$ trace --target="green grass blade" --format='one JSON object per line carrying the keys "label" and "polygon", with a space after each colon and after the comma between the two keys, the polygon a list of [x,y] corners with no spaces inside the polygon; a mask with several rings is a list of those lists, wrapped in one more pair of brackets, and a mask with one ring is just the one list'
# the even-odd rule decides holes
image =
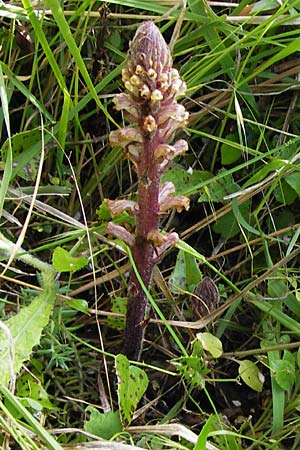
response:
{"label": "green grass blade", "polygon": [[[283,60],[293,54],[299,51],[300,45],[300,39],[295,39],[279,51],[275,53],[276,54],[262,64],[252,73],[243,79],[243,83],[255,78],[256,77],[264,71],[275,64],[277,62]],[[238,87],[241,88],[241,86]]]}
{"label": "green grass blade", "polygon": [[288,316],[280,310],[274,306],[273,307],[272,302],[261,301],[255,300],[251,300],[252,305],[253,304],[262,311],[269,315],[278,322],[282,325],[288,330],[296,334],[300,334],[300,323],[296,320],[291,317]]}
{"label": "green grass blade", "polygon": [[10,124],[8,102],[7,94],[2,69],[0,64],[0,96],[2,105],[2,109],[3,113],[8,136],[8,148],[7,157],[5,163],[4,172],[1,183],[0,188],[0,217],[2,216],[2,212],[6,194],[9,184],[11,178],[12,170],[12,152],[11,139]]}
{"label": "green grass blade", "polygon": [[103,112],[110,121],[116,126],[118,126],[117,124],[100,101],[92,81],[89,74],[86,66],[83,60],[79,49],[72,35],[69,25],[64,16],[63,11],[60,4],[57,0],[49,0],[48,3],[52,11],[54,17],[59,28],[60,32],[64,39],[82,75],[84,80],[92,95],[92,97],[95,101],[97,105]]}
{"label": "green grass blade", "polygon": [[[221,59],[220,58],[220,63],[224,69],[226,74],[231,78],[233,78],[233,72],[235,64],[230,54],[227,50],[224,44],[223,39],[221,39],[216,26],[213,25],[206,28],[206,31],[204,36],[211,51],[217,53],[221,52],[223,55]],[[201,0],[196,2],[190,2],[190,7],[192,12],[201,16],[206,17],[213,20],[217,17],[210,8],[205,1]]]}
{"label": "green grass blade", "polygon": [[33,6],[30,0],[21,0],[27,13],[31,23],[35,31],[37,38],[43,49],[47,59],[51,67],[56,78],[60,88],[63,92],[67,91],[67,87],[64,78],[57,62],[52,51],[51,50],[44,32],[42,26],[42,21],[39,21],[34,11]]}
{"label": "green grass blade", "polygon": [[15,409],[24,419],[28,424],[34,433],[39,436],[42,441],[47,447],[47,449],[52,450],[62,450],[62,447],[56,441],[47,431],[32,415],[13,394],[9,390],[9,389],[0,382],[0,391],[8,405]]}
{"label": "green grass blade", "polygon": [[62,111],[59,126],[58,139],[60,144],[60,148],[57,149],[57,165],[60,176],[62,177],[62,165],[65,145],[68,127],[69,119],[69,113],[72,103],[69,92],[65,91],[64,92],[64,99]]}
{"label": "green grass blade", "polygon": [[20,81],[7,65],[3,62],[0,61],[0,65],[2,69],[4,74],[8,77],[11,83],[30,101],[40,112],[42,114],[46,117],[48,121],[52,122],[54,120],[50,113],[46,110],[44,106],[30,91],[22,81]]}

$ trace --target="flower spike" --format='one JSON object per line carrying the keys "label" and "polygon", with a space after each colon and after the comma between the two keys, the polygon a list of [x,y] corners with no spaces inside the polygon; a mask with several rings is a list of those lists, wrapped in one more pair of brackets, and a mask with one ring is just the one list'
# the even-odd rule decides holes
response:
{"label": "flower spike", "polygon": [[[113,235],[122,239],[130,245],[137,270],[146,288],[150,287],[153,269],[155,265],[167,249],[175,245],[179,236],[175,233],[160,233],[159,228],[159,218],[171,208],[175,208],[179,211],[189,208],[189,201],[187,197],[173,195],[175,190],[172,183],[160,184],[161,176],[175,157],[183,155],[187,149],[187,142],[181,139],[172,144],[173,138],[179,130],[187,126],[188,114],[184,107],[175,100],[184,94],[186,86],[176,69],[172,67],[172,60],[169,48],[156,25],[151,21],[146,21],[139,26],[131,43],[126,66],[122,71],[122,78],[126,91],[117,95],[114,100],[116,110],[123,110],[132,126],[111,132],[110,141],[112,146],[121,146],[125,151],[126,156],[132,161],[138,176],[138,194],[137,203],[127,200],[121,200],[107,203],[113,218],[124,210],[136,216],[136,226],[134,238],[124,227],[111,223],[106,228]],[[144,322],[147,306],[147,298],[134,271],[132,270],[128,287],[128,299],[123,351],[129,359],[138,360],[141,354],[145,327],[141,326]]]}

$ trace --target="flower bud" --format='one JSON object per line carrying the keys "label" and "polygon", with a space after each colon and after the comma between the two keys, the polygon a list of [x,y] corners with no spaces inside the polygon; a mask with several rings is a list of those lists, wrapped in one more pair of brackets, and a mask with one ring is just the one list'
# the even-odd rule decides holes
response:
{"label": "flower bud", "polygon": [[169,49],[159,30],[152,21],[146,21],[139,26],[130,47],[128,68],[129,73],[143,76],[148,81],[154,82],[152,81],[160,77],[161,73],[166,73],[170,72],[172,61]]}

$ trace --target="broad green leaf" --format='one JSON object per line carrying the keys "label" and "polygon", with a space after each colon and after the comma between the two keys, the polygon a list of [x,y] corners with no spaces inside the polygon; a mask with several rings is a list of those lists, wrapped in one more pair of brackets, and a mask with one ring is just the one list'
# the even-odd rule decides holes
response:
{"label": "broad green leaf", "polygon": [[258,392],[261,392],[263,387],[264,380],[264,376],[263,375],[259,370],[256,364],[255,364],[250,360],[244,360],[239,362],[239,374],[244,382],[246,384],[252,389]]}
{"label": "broad green leaf", "polygon": [[230,142],[238,143],[238,139],[236,135],[232,133],[231,133],[226,136],[226,139],[228,142],[221,144],[221,163],[224,165],[229,165],[235,162],[240,158],[241,154],[241,150],[235,146],[231,145]]}
{"label": "broad green leaf", "polygon": [[[292,210],[285,208],[277,215],[272,218],[273,219],[269,226],[270,231],[274,229],[279,229],[289,227],[295,224],[295,215],[292,211]],[[295,235],[294,231],[290,230],[292,231],[287,231],[285,235],[283,235],[292,239]],[[297,231],[300,233],[300,226]]]}
{"label": "broad green leaf", "polygon": [[274,9],[276,10],[278,8],[278,4],[276,0],[259,0],[254,3],[251,9],[251,14],[257,13],[260,12],[265,12]]}
{"label": "broad green leaf", "polygon": [[201,280],[202,276],[198,265],[194,257],[188,253],[180,250],[177,256],[175,267],[170,277],[169,282],[175,292],[182,291],[186,291],[193,292],[195,288]]}
{"label": "broad green leaf", "polygon": [[[284,350],[284,354],[282,360],[290,362],[294,367],[295,365],[295,359],[294,355],[291,351],[287,350]],[[288,335],[284,335],[281,337],[286,339],[282,340],[280,338],[279,342],[282,343],[286,344],[290,342],[290,338]]]}
{"label": "broad green leaf", "polygon": [[[219,218],[213,226],[213,230],[220,235],[225,239],[231,238],[240,232],[239,224],[235,215],[233,211],[231,211]],[[247,217],[249,214],[250,206],[250,202],[246,201],[239,206],[239,211],[242,217]]]}
{"label": "broad green leaf", "polygon": [[196,335],[197,339],[201,342],[203,349],[210,353],[213,357],[214,358],[218,358],[222,355],[223,351],[222,342],[216,337],[210,333],[206,332],[201,332],[203,333],[197,333]]}
{"label": "broad green leaf", "polygon": [[278,273],[273,274],[272,278],[269,278],[268,283],[268,295],[273,298],[278,299],[282,299],[286,297],[288,293],[288,288],[279,271]]}
{"label": "broad green leaf", "polygon": [[189,254],[192,256],[202,264],[206,264],[206,258],[196,250],[184,241],[183,241],[179,239],[176,244],[176,248]]}
{"label": "broad green leaf", "polygon": [[234,193],[240,189],[239,185],[234,181],[232,175],[225,172],[227,170],[221,169],[218,174],[218,178],[213,181],[208,184],[210,185],[205,186],[204,193],[201,194],[199,198],[199,202],[224,202],[224,198],[226,195]]}
{"label": "broad green leaf", "polygon": [[285,177],[285,181],[289,184],[292,189],[296,192],[299,197],[300,195],[300,174],[299,172],[295,172],[290,174]]}
{"label": "broad green leaf", "polygon": [[[39,344],[42,331],[47,324],[53,308],[55,298],[54,289],[54,283],[52,284],[53,291],[45,286],[44,292],[33,300],[30,305],[22,308],[19,313],[4,322],[9,330],[13,340],[14,366],[14,372],[18,373],[21,368],[23,363],[28,360],[32,351],[33,347]],[[7,337],[1,329],[0,332],[0,382],[6,385],[9,382],[11,373],[10,364],[11,359],[10,352],[9,342]],[[53,276],[51,272],[51,277]]]}
{"label": "broad green leaf", "polygon": [[278,146],[280,147],[275,147],[276,153],[278,152],[278,154],[282,160],[289,160],[293,158],[298,152],[299,148],[299,142],[300,140],[299,135],[298,137],[290,140],[287,140],[285,144]]}
{"label": "broad green leaf", "polygon": [[90,413],[89,419],[85,422],[84,426],[84,430],[89,433],[93,434],[107,440],[111,439],[115,434],[120,433],[123,429],[123,427],[120,420],[120,416],[118,411],[115,412],[111,411],[105,413],[101,413],[95,408],[89,405],[86,409],[86,413]]}
{"label": "broad green leaf", "polygon": [[[176,195],[190,195],[198,192],[199,184],[203,183],[211,178],[212,176],[211,172],[205,171],[195,170],[190,173],[186,170],[179,168],[172,168],[165,173],[162,178],[162,182],[168,181],[173,183],[175,187]],[[195,190],[195,186],[197,186],[197,190]]]}
{"label": "broad green leaf", "polygon": [[[278,342],[281,345],[286,345],[290,343],[291,341],[291,339],[289,335],[288,334],[284,334],[279,337]],[[289,352],[288,353],[286,349],[284,352],[285,356],[285,358],[294,362],[294,361],[292,353]]]}
{"label": "broad green leaf", "polygon": [[147,388],[148,384],[148,378],[145,371],[136,366],[130,365],[126,355],[118,354],[115,359],[116,374],[118,379],[118,397],[121,419],[124,426],[128,426],[136,409],[138,404]]}
{"label": "broad green leaf", "polygon": [[120,30],[115,30],[111,32],[107,39],[107,43],[109,43],[114,47],[119,50],[121,50],[123,46],[122,36],[120,32]]}
{"label": "broad green leaf", "polygon": [[77,311],[81,312],[85,314],[89,314],[89,310],[88,312],[89,307],[88,303],[86,300],[82,299],[77,299],[73,298],[75,299],[67,299],[65,304],[71,308]]}
{"label": "broad green leaf", "polygon": [[[41,134],[41,131],[38,127],[29,131],[26,131],[15,134],[11,139],[11,143],[13,162],[13,166],[12,175],[13,177],[17,175],[27,181],[33,181],[35,180],[40,160]],[[9,140],[7,139],[1,148],[2,160],[6,160],[9,149]]]}
{"label": "broad green leaf", "polygon": [[[122,297],[113,297],[111,300],[111,312],[121,314],[126,314],[126,309],[127,299]],[[106,320],[107,325],[118,330],[124,330],[125,326],[125,317],[118,317],[108,316]]]}
{"label": "broad green leaf", "polygon": [[276,200],[281,203],[285,205],[289,205],[293,203],[297,198],[298,196],[296,191],[287,183],[285,179],[282,179],[277,185],[275,188],[274,192]]}
{"label": "broad green leaf", "polygon": [[17,382],[16,390],[18,397],[22,397],[22,402],[26,401],[30,407],[33,407],[32,403],[29,402],[35,402],[35,408],[33,409],[40,410],[46,408],[54,410],[55,406],[50,402],[48,395],[42,384],[35,379],[32,375],[28,373],[24,373]]}
{"label": "broad green leaf", "polygon": [[278,361],[274,361],[272,365],[272,369],[275,373],[274,374],[275,379],[278,384],[283,390],[287,390],[291,389],[295,381],[295,365],[291,362],[287,360],[276,360]]}
{"label": "broad green leaf", "polygon": [[88,258],[84,257],[77,257],[71,256],[69,252],[60,247],[56,247],[53,253],[52,262],[54,267],[57,272],[74,272],[80,270],[88,264]]}

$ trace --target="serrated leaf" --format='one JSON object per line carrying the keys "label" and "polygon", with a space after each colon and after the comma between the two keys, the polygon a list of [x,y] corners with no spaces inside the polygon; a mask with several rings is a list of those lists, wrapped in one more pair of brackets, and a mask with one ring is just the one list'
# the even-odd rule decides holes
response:
{"label": "serrated leaf", "polygon": [[183,375],[187,382],[193,386],[198,386],[196,387],[204,388],[205,384],[205,380],[204,375],[208,373],[208,369],[203,363],[200,357],[196,356],[190,356],[186,357],[181,357],[171,361],[176,365],[176,369]]}
{"label": "serrated leaf", "polygon": [[138,404],[147,388],[148,384],[148,378],[144,370],[132,365],[129,365],[129,361],[125,355],[120,354],[115,357],[115,366],[118,379],[118,396],[121,419],[124,426],[128,426],[136,409]]}
{"label": "serrated leaf", "polygon": [[64,249],[60,247],[56,247],[53,253],[52,262],[54,267],[57,272],[70,272],[72,273],[81,269],[88,264],[88,258],[84,257],[76,257],[72,256]]}
{"label": "serrated leaf", "polygon": [[205,350],[211,354],[213,358],[218,358],[222,355],[223,351],[222,342],[215,336],[210,333],[206,332],[202,332],[204,333],[198,333],[196,334],[196,338],[200,341],[203,348]]}
{"label": "serrated leaf", "polygon": [[106,201],[104,201],[99,207],[96,211],[97,216],[100,221],[107,221],[111,219],[111,215],[109,210],[108,205]]}
{"label": "serrated leaf", "polygon": [[111,411],[105,413],[101,413],[95,408],[91,406],[86,407],[86,412],[90,413],[89,419],[85,422],[84,426],[84,430],[89,433],[93,434],[107,440],[111,439],[115,434],[120,433],[123,429],[118,411],[115,412]]}
{"label": "serrated leaf", "polygon": [[[55,297],[54,292],[45,290],[42,294],[34,299],[29,306],[23,307],[20,312],[6,321],[5,324],[9,329],[13,340],[14,362],[14,372],[18,373],[21,368],[23,363],[28,360],[32,351],[33,347],[39,344],[42,331],[47,324],[53,308]],[[11,362],[9,343],[7,337],[1,329],[0,331],[0,380],[3,384],[7,385],[10,379],[10,360]]]}
{"label": "serrated leaf", "polygon": [[246,384],[252,389],[258,392],[261,392],[263,387],[264,380],[264,376],[263,375],[259,370],[256,364],[250,360],[244,360],[239,362],[239,371],[238,369],[239,374],[244,382]]}
{"label": "serrated leaf", "polygon": [[199,267],[196,260],[193,256],[182,250],[180,250],[177,256],[176,263],[173,271],[170,277],[169,282],[172,287],[173,291],[179,292],[186,291],[193,292],[195,288],[199,283],[202,277]]}

